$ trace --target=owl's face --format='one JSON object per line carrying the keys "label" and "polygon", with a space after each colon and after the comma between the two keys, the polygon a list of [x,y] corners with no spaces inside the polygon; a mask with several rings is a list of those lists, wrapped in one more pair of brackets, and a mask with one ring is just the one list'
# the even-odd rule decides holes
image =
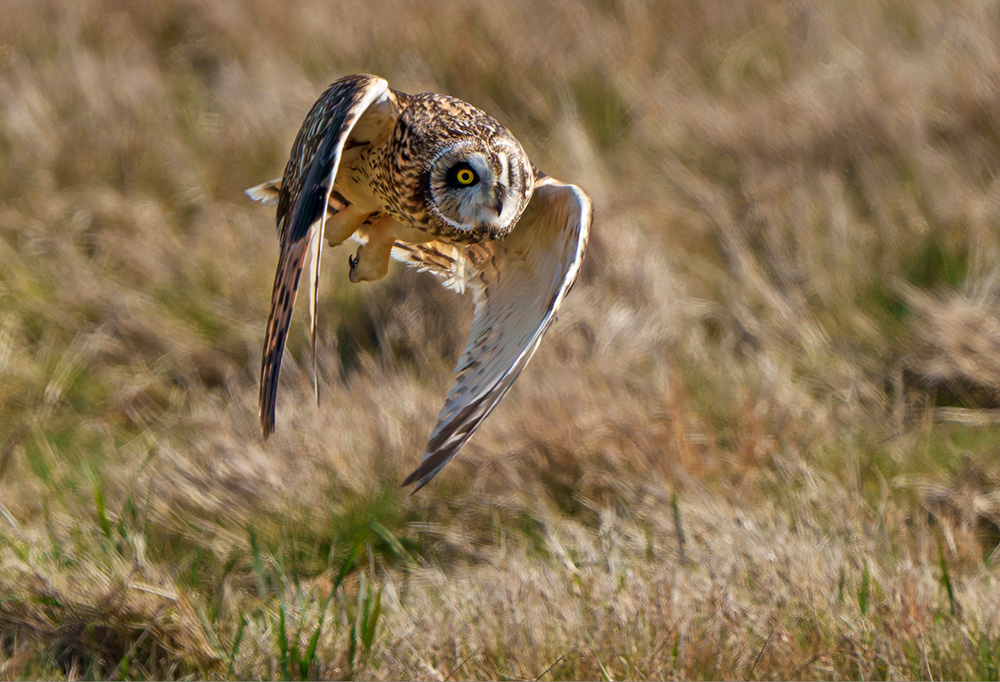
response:
{"label": "owl's face", "polygon": [[516,223],[531,194],[526,171],[530,166],[520,146],[512,140],[495,137],[486,141],[474,140],[459,141],[444,148],[431,163],[427,178],[428,190],[427,194],[431,218],[441,221],[452,230],[468,235],[471,240],[498,239],[506,235]]}
{"label": "owl's face", "polygon": [[476,242],[504,238],[516,224],[531,197],[534,183],[531,164],[521,146],[501,124],[481,111],[459,100],[438,95],[431,97],[419,94],[401,115],[397,125],[395,139],[391,141],[387,160],[405,159],[390,176],[396,180],[390,190],[396,200],[389,205],[411,224],[452,240]]}

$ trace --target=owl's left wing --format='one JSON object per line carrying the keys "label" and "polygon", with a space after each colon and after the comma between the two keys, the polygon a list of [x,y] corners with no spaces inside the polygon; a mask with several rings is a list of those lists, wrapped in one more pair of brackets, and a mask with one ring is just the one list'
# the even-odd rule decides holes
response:
{"label": "owl's left wing", "polygon": [[[278,192],[276,217],[280,249],[262,355],[259,404],[261,428],[265,439],[273,431],[278,380],[285,341],[307,248],[311,247],[313,291],[317,280],[323,229],[342,155],[349,143],[359,145],[371,143],[369,135],[381,133],[398,114],[395,94],[384,79],[365,73],[342,78],[332,84],[316,102],[304,121],[292,148]],[[248,191],[252,197],[267,201],[268,195],[266,184]],[[312,311],[313,348],[315,346],[315,307]]]}
{"label": "owl's left wing", "polygon": [[474,291],[475,314],[466,349],[456,368],[457,374],[424,454],[424,461],[402,484],[416,484],[415,492],[428,482],[456,454],[503,397],[532,356],[579,272],[588,238],[592,215],[592,202],[581,189],[537,173],[533,196],[512,233],[500,241],[466,247],[458,259],[446,254],[427,253],[423,245],[409,246],[407,251],[393,252],[397,259],[435,273],[449,286],[459,267],[465,270],[463,279]]}

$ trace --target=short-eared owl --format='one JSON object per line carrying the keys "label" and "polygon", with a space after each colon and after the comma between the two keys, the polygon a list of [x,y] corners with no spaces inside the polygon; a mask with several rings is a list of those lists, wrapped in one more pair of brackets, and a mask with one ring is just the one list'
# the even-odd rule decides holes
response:
{"label": "short-eared owl", "polygon": [[290,318],[306,253],[311,252],[310,312],[315,382],[316,292],[323,235],[333,247],[351,237],[362,245],[349,260],[351,282],[377,280],[386,274],[390,257],[439,277],[444,285],[462,294],[467,286],[473,290],[475,312],[469,339],[420,466],[403,482],[421,488],[455,455],[502,398],[531,357],[580,270],[593,210],[588,196],[576,186],[557,181],[536,170],[513,135],[496,120],[463,101],[433,93],[411,95],[388,88],[387,80],[371,75],[351,75],[334,82],[311,108],[295,140],[283,177],[246,190],[249,196],[265,203],[277,202],[276,220],[280,249],[264,343],[260,383],[260,422],[265,438],[273,431],[278,378]]}

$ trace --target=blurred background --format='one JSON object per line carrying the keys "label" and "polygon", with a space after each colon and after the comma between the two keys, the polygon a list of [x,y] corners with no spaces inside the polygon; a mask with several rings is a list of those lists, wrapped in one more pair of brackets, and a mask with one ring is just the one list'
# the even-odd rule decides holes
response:
{"label": "blurred background", "polygon": [[[821,678],[996,678],[1000,669],[1000,552],[1000,4],[937,0],[468,2],[192,0],[4,0],[0,39],[0,678]],[[297,129],[315,99],[336,77],[357,72],[377,73],[404,92],[438,91],[469,101],[505,123],[541,170],[590,192],[597,213],[583,274],[531,364],[483,428],[430,486],[411,498],[397,484],[417,465],[466,337],[472,303],[397,265],[382,283],[350,285],[344,250],[327,251],[320,296],[320,407],[311,398],[306,305],[294,318],[282,375],[276,434],[265,444],[257,426],[257,372],[277,253],[273,210],[248,201],[243,189],[281,174]]]}

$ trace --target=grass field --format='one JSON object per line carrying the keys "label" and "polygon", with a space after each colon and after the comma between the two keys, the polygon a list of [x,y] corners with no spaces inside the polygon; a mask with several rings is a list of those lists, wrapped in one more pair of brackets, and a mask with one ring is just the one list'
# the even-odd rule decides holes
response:
{"label": "grass field", "polygon": [[[849,0],[463,2],[195,0],[6,0],[0,39],[0,678],[391,678],[650,679],[662,678],[999,679],[1000,664],[1000,4],[991,1]],[[241,190],[280,174],[302,117],[329,81],[359,71],[378,73],[404,92],[440,91],[474,102],[510,127],[540,169],[586,188],[597,206],[592,243],[582,276],[530,366],[481,431],[431,485],[412,497],[396,486],[419,462],[471,318],[470,302],[396,266],[382,283],[350,285],[344,251],[328,252],[320,303],[322,406],[312,401],[305,305],[293,322],[282,380],[276,434],[265,444],[257,426],[257,373],[277,250],[271,209],[250,203]]]}

